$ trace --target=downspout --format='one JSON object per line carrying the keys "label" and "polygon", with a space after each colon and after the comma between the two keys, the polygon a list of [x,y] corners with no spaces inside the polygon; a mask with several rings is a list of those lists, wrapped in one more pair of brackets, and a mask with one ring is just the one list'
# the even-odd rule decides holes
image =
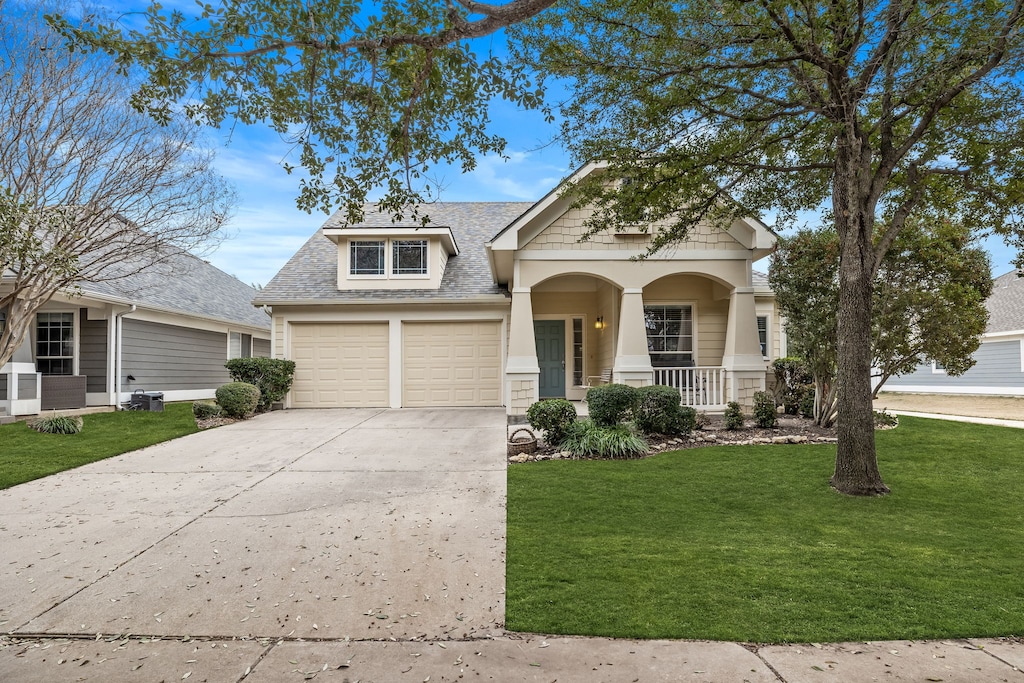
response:
{"label": "downspout", "polygon": [[119,408],[121,404],[120,397],[122,378],[122,356],[123,316],[133,313],[137,310],[136,304],[131,304],[129,309],[116,314],[115,317],[115,384],[114,388],[115,404],[115,408]]}

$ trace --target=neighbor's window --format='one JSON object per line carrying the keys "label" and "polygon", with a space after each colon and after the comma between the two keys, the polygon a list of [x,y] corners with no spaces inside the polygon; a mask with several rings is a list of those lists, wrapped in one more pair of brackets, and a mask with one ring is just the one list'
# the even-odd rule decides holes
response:
{"label": "neighbor's window", "polygon": [[229,360],[237,358],[247,358],[252,357],[252,335],[235,332],[229,332],[229,345],[228,356]]}
{"label": "neighbor's window", "polygon": [[644,308],[648,347],[652,365],[656,367],[685,367],[693,365],[693,328],[692,307],[688,305],[657,305]]}
{"label": "neighbor's window", "polygon": [[763,357],[768,357],[768,318],[765,316],[757,316],[757,330],[761,353]]}
{"label": "neighbor's window", "polygon": [[946,369],[943,363],[937,360],[932,360],[932,372],[936,374],[946,374]]}
{"label": "neighbor's window", "polygon": [[36,362],[37,372],[46,375],[74,375],[74,313],[37,313],[36,330]]}
{"label": "neighbor's window", "polygon": [[385,241],[351,241],[350,246],[350,275],[385,275],[384,265]]}
{"label": "neighbor's window", "polygon": [[427,275],[427,267],[428,249],[426,240],[392,240],[392,253],[393,261],[392,270],[394,275]]}

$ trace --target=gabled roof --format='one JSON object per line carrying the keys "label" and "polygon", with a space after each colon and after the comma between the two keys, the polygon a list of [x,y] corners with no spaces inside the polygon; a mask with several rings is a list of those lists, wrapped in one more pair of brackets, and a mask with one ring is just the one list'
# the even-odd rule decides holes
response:
{"label": "gabled roof", "polygon": [[97,282],[80,282],[79,286],[83,295],[117,303],[134,304],[141,307],[270,330],[270,318],[265,312],[253,306],[252,301],[258,291],[198,257],[185,253],[169,256],[164,262],[122,278]]}
{"label": "gabled roof", "polygon": [[1015,270],[996,278],[993,283],[993,292],[986,302],[990,317],[986,333],[994,333],[1024,331],[1024,272]]}
{"label": "gabled roof", "polygon": [[418,228],[421,224],[410,219],[394,222],[389,214],[378,211],[375,205],[367,205],[364,221],[344,228],[342,211],[334,214],[299,250],[255,298],[258,305],[343,302],[348,303],[394,302],[407,300],[444,301],[474,300],[507,297],[507,291],[493,282],[484,245],[491,236],[506,226],[533,204],[526,202],[469,202],[447,203],[441,202],[420,207],[420,213],[430,217],[427,229],[449,228],[459,253],[450,257],[439,289],[338,290],[338,246],[323,233],[345,232],[348,228],[361,235],[376,229],[385,236],[389,231],[407,233],[410,228]]}

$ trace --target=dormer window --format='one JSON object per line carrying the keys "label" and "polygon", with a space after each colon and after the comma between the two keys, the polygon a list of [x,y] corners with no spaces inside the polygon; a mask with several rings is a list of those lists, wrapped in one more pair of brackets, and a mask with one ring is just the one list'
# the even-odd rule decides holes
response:
{"label": "dormer window", "polygon": [[385,241],[351,241],[350,246],[350,274],[355,275],[374,275],[381,276],[385,274]]}
{"label": "dormer window", "polygon": [[427,240],[396,240],[392,241],[393,249],[393,275],[427,275],[427,267],[428,245]]}

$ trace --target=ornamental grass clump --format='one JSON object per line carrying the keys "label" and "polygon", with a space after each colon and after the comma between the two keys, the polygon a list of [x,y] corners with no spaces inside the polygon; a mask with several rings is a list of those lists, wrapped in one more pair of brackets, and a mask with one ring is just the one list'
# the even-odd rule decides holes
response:
{"label": "ornamental grass clump", "polygon": [[43,433],[68,435],[81,433],[84,424],[82,417],[78,416],[52,415],[54,416],[37,418],[28,423],[29,427],[38,432]]}
{"label": "ornamental grass clump", "polygon": [[577,422],[571,427],[562,442],[561,448],[576,457],[590,457],[616,459],[637,458],[649,452],[649,447],[646,441],[626,425],[600,426],[588,418]]}

